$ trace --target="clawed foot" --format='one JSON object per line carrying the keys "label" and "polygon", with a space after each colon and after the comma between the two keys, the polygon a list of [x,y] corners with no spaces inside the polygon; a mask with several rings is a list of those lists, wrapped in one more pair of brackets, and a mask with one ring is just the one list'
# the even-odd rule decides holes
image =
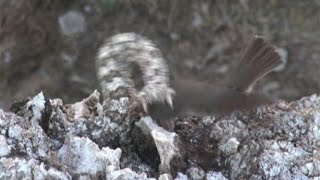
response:
{"label": "clawed foot", "polygon": [[139,93],[136,92],[138,91],[132,90],[129,91],[130,98],[132,101],[132,102],[129,108],[130,109],[130,113],[133,112],[142,112],[144,115],[149,114],[148,108],[150,104],[159,102],[162,103],[167,104],[172,110],[173,108],[173,99],[174,91],[172,90],[165,90],[154,92],[147,93],[143,91],[142,91]]}

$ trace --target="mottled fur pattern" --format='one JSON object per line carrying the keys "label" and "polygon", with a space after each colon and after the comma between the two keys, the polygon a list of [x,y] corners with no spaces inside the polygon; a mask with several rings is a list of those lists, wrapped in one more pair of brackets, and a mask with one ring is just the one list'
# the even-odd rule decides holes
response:
{"label": "mottled fur pattern", "polygon": [[[169,69],[167,63],[162,56],[160,51],[153,42],[139,35],[132,33],[123,33],[111,37],[107,40],[100,49],[97,56],[96,61],[97,76],[102,88],[102,93],[105,99],[111,93],[119,88],[127,88],[130,92],[131,95],[137,97],[143,107],[144,111],[147,112],[149,104],[161,102],[162,103],[166,103],[172,108],[172,103],[175,92],[170,86]],[[143,85],[140,91],[135,87],[135,83],[132,78],[133,74],[135,73],[132,67],[133,62],[141,69]]]}
{"label": "mottled fur pattern", "polygon": [[[176,74],[171,80],[169,77],[169,68],[159,49],[149,40],[139,35],[132,33],[124,33],[113,36],[106,41],[99,51],[96,62],[97,68],[97,75],[101,85],[104,98],[108,98],[108,95],[120,88],[128,89],[130,94],[140,102],[144,110],[159,122],[172,129],[172,119],[177,116],[181,116],[190,115],[190,112],[200,115],[225,114],[237,110],[251,109],[258,106],[273,103],[271,99],[263,95],[252,93],[250,92],[255,82],[283,63],[281,57],[274,47],[272,46],[260,36],[256,36],[251,40],[238,64],[234,70],[229,73],[229,80],[224,85],[211,84],[181,77]],[[138,74],[137,70],[133,68],[132,64],[136,64],[140,70],[143,84],[140,91],[133,76]]]}

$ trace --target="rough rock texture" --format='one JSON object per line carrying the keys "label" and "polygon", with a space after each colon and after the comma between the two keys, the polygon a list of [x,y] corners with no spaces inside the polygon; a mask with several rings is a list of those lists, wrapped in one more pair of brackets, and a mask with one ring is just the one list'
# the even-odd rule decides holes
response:
{"label": "rough rock texture", "polygon": [[143,131],[146,136],[151,136],[154,142],[158,152],[160,159],[161,162],[159,166],[159,171],[162,173],[170,173],[171,169],[170,164],[173,159],[179,160],[180,163],[178,167],[182,169],[185,165],[181,158],[181,154],[179,152],[179,146],[180,142],[178,139],[177,134],[173,132],[169,132],[161,127],[160,127],[154,122],[150,116],[146,116],[148,117],[143,117],[140,121],[136,122],[136,125]]}
{"label": "rough rock texture", "polygon": [[[131,103],[126,95],[106,103],[103,110],[99,102],[99,93],[95,92],[85,100],[67,106],[59,99],[47,99],[41,94],[32,99],[20,99],[42,91],[71,102],[87,96],[96,88],[94,67],[92,61],[98,47],[106,37],[116,33],[127,31],[138,32],[153,38],[169,59],[187,74],[193,72],[201,79],[211,79],[216,82],[223,78],[239,56],[240,50],[252,34],[262,34],[287,52],[288,60],[285,72],[272,74],[257,88],[274,97],[279,98],[294,99],[318,91],[320,86],[319,40],[314,37],[319,37],[319,1],[313,1],[189,1],[185,3],[181,1],[163,0],[143,2],[137,1],[100,1],[84,1],[40,0],[27,1],[12,0],[0,2],[0,107],[8,107],[14,98],[21,100],[11,106],[11,113],[0,109],[0,179],[93,179],[99,177],[103,179],[119,179],[128,178],[145,179],[149,177],[164,179],[202,179],[303,179],[319,177],[319,123],[320,101],[318,96],[311,96],[292,103],[280,102],[272,106],[248,112],[236,112],[228,116],[220,117],[181,117],[175,126],[175,141],[165,138],[179,158],[169,158],[171,164],[164,164],[165,151],[155,141],[153,136],[145,133],[134,124],[140,120],[141,114],[134,112],[127,112]],[[170,169],[170,174],[160,174],[159,165],[161,164]],[[85,160],[91,167],[81,169],[78,163]],[[157,132],[158,128],[148,123],[149,132]],[[70,158],[68,162],[63,159],[66,155]],[[93,165],[91,160],[98,160]],[[91,153],[83,153],[84,149]]]}
{"label": "rough rock texture", "polygon": [[189,179],[303,179],[320,177],[320,154],[319,150],[320,142],[320,97],[315,95],[290,103],[282,101],[268,107],[263,107],[247,112],[235,112],[229,116],[217,117],[188,117],[180,118],[176,123],[174,132],[168,132],[157,124],[149,117],[142,117],[139,121],[139,115],[127,112],[129,104],[126,97],[110,100],[110,106],[102,111],[99,102],[99,94],[96,90],[92,95],[80,102],[70,105],[63,105],[62,101],[58,99],[49,100],[41,93],[29,100],[23,100],[12,105],[12,112],[0,111],[0,179],[18,179],[24,177],[28,179],[93,179],[97,178],[106,179]]}
{"label": "rough rock texture", "polygon": [[181,141],[185,143],[184,147],[189,147],[189,149],[185,149],[189,160],[206,170],[220,169],[223,175],[231,179],[270,179],[274,178],[281,179],[300,179],[314,177],[319,177],[319,160],[318,156],[319,138],[319,106],[320,100],[318,96],[314,95],[302,99],[296,102],[288,103],[282,101],[269,107],[259,108],[258,110],[245,113],[238,112],[226,117],[221,117],[217,118],[207,117],[195,121],[194,119],[186,119],[181,121],[176,130],[177,134],[181,136]]}

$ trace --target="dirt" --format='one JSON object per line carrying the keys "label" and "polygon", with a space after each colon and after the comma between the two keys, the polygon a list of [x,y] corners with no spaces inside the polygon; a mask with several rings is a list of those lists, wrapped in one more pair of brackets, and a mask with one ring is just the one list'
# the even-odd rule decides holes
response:
{"label": "dirt", "polygon": [[[320,5],[318,1],[279,0],[267,1],[248,1],[244,0],[212,1],[170,0],[146,1],[112,0],[91,1],[87,0],[76,1],[50,0],[19,1],[13,0],[0,2],[0,107],[7,109],[13,101],[32,96],[42,91],[52,98],[59,97],[63,99],[65,103],[69,103],[81,100],[98,88],[95,76],[94,63],[95,54],[105,38],[120,32],[135,32],[146,36],[158,45],[174,71],[203,80],[209,80],[213,83],[223,80],[227,75],[228,70],[236,63],[249,39],[255,34],[263,35],[278,47],[284,49],[288,54],[288,62],[282,71],[270,74],[257,85],[256,90],[264,92],[275,98],[290,100],[298,99],[304,96],[319,92],[320,84],[318,79],[320,75],[319,26]],[[65,36],[61,32],[58,21],[61,16],[70,11],[79,12],[85,19],[86,30],[72,37]]]}

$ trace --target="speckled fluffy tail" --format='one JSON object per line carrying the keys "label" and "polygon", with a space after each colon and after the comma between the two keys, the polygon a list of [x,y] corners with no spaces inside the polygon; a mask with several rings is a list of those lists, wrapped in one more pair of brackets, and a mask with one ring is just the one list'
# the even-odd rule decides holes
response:
{"label": "speckled fluffy tail", "polygon": [[277,67],[283,64],[285,60],[282,60],[282,56],[278,53],[276,49],[268,43],[265,39],[260,36],[255,35],[250,42],[243,54],[238,65],[231,74],[228,84],[228,86],[234,89],[244,92],[250,92],[253,86],[258,80],[262,78]]}
{"label": "speckled fluffy tail", "polygon": [[[169,69],[167,63],[161,54],[160,50],[149,40],[141,36],[134,33],[121,33],[123,34],[118,34],[107,39],[97,54],[96,63],[97,76],[101,86],[104,97],[108,97],[111,93],[119,88],[124,88],[128,89],[130,93],[134,94],[138,99],[143,107],[144,111],[148,112],[148,105],[154,103],[159,102],[166,103],[172,107],[172,100],[175,93],[173,89],[170,88]],[[132,77],[137,72],[133,69],[132,62],[139,67],[142,75],[143,87],[138,91]]]}

